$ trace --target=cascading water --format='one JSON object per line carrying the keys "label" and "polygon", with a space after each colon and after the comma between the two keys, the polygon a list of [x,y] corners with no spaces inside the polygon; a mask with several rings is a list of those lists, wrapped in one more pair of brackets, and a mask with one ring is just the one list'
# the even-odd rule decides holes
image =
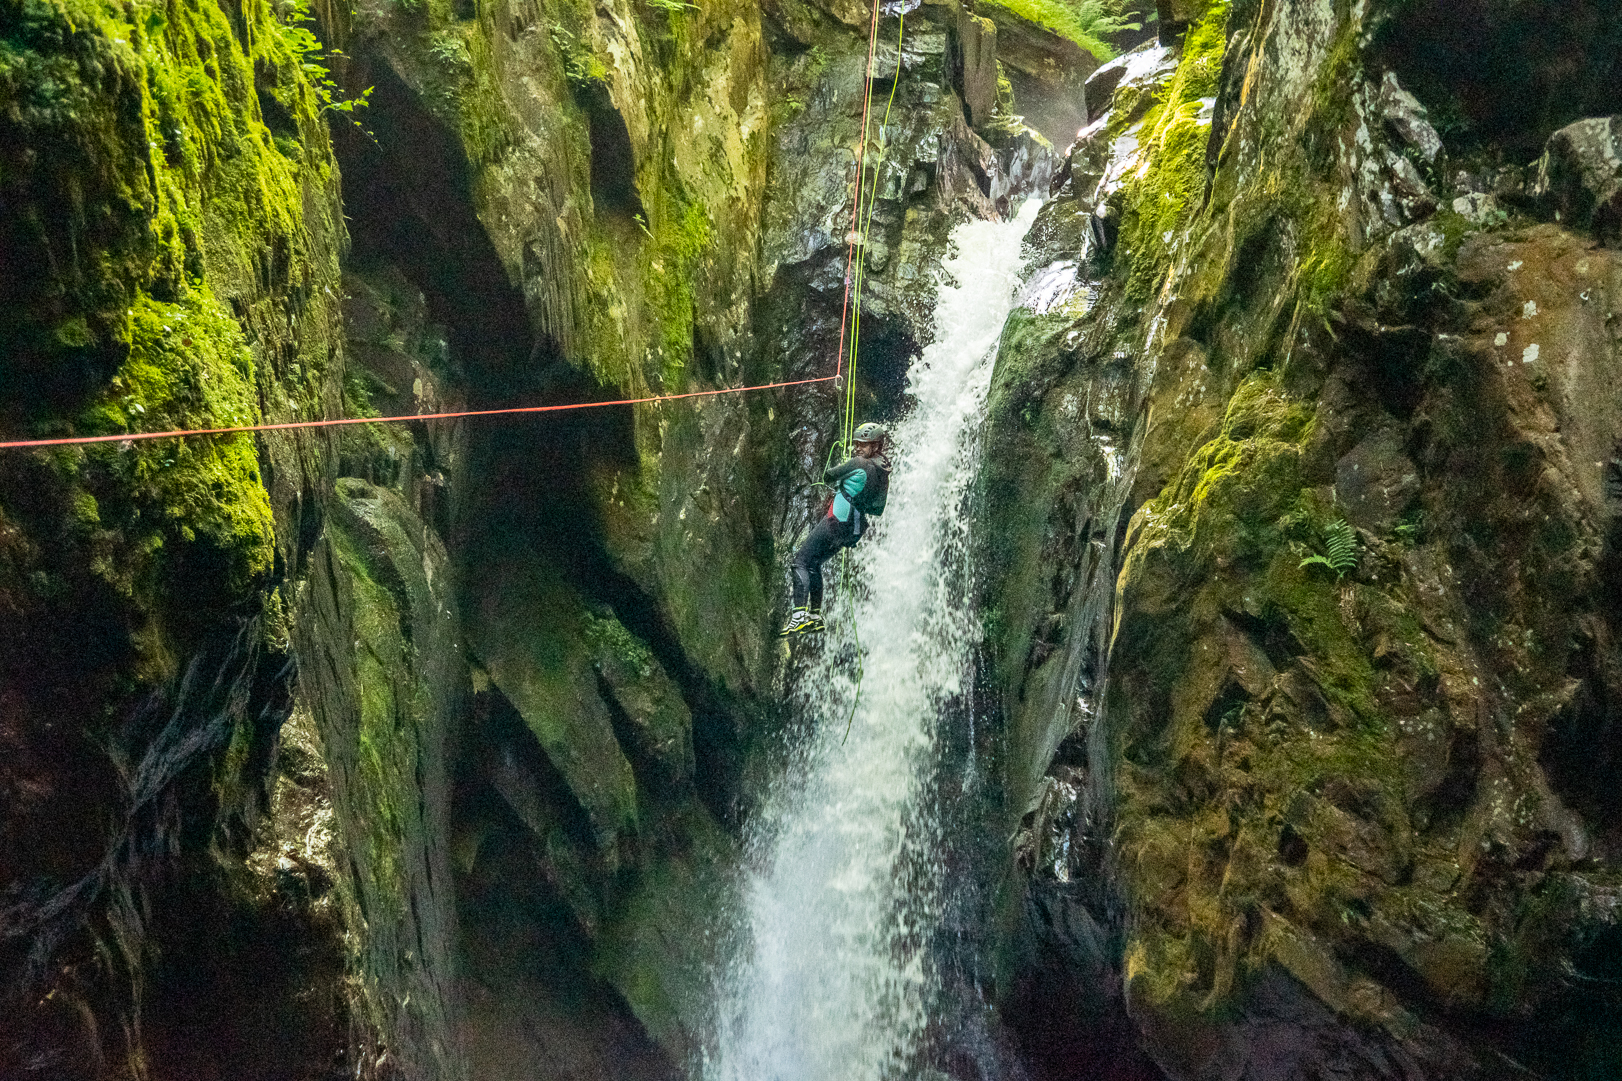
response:
{"label": "cascading water", "polygon": [[887,512],[873,534],[851,553],[849,585],[831,596],[828,634],[799,678],[811,733],[783,784],[772,796],[751,841],[754,868],[742,898],[743,947],[721,990],[716,1040],[704,1075],[711,1081],[875,1081],[912,1073],[936,988],[928,948],[943,902],[930,788],[936,764],[936,727],[942,708],[963,691],[979,626],[969,606],[964,497],[976,467],[975,448],[999,338],[1018,285],[1021,241],[1038,209],[1033,199],[1012,222],[967,222],[953,233],[955,255],[943,264],[952,282],[941,285],[935,316],[935,340],[909,372],[910,411],[892,429],[894,463]]}

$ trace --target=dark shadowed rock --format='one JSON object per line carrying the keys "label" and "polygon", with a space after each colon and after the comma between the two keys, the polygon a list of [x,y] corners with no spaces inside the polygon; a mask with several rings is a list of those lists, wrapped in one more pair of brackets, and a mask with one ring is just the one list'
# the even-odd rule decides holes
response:
{"label": "dark shadowed rock", "polygon": [[1556,218],[1574,228],[1591,229],[1602,243],[1622,244],[1622,116],[1581,120],[1556,132],[1549,141],[1539,165],[1533,194],[1543,199]]}
{"label": "dark shadowed rock", "polygon": [[[1173,1081],[1415,1081],[1430,1078],[1461,1081],[1507,1075],[1485,1071],[1462,1044],[1416,1021],[1391,1000],[1380,1003],[1374,989],[1346,981],[1331,958],[1314,950],[1312,958],[1301,963],[1335,987],[1315,986],[1284,966],[1270,966],[1251,987],[1239,1016],[1219,1027],[1186,1017],[1173,1017],[1132,1002],[1133,1014],[1143,1028],[1151,1054]],[[1366,997],[1387,1020],[1385,1025],[1357,1025],[1324,1004],[1326,992],[1336,998]]]}
{"label": "dark shadowed rock", "polygon": [[990,120],[996,102],[997,82],[997,24],[965,9],[959,16],[957,38],[961,71],[961,90],[965,112],[971,126],[982,127]]}
{"label": "dark shadowed rock", "polygon": [[1211,5],[1210,0],[1155,0],[1160,26],[1160,39],[1163,44],[1171,44],[1185,31],[1191,22],[1203,16]]}

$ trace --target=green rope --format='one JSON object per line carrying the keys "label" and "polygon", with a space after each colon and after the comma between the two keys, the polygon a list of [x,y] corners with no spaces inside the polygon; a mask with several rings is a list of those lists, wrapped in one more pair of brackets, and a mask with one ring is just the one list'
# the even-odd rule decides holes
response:
{"label": "green rope", "polygon": [[[897,67],[880,127],[880,154],[873,168],[873,183],[868,193],[865,220],[861,212],[862,189],[865,178],[858,173],[857,215],[861,222],[861,257],[854,268],[852,291],[855,298],[852,317],[850,365],[846,378],[846,396],[840,444],[848,451],[852,451],[855,422],[855,394],[861,308],[861,288],[865,273],[866,255],[882,172],[888,152],[888,140],[884,139],[900,79],[903,61],[904,11],[898,16]],[[856,666],[855,691],[841,745],[847,741],[860,700],[865,670],[854,605],[847,605],[847,616],[855,649]],[[841,551],[840,594],[845,595],[849,581],[849,548]],[[868,77],[865,104],[871,104],[872,80]],[[864,160],[868,133],[864,124],[862,143]]]}
{"label": "green rope", "polygon": [[[865,276],[866,252],[870,235],[882,170],[888,154],[888,140],[880,143],[879,157],[873,168],[873,183],[868,192],[865,219],[861,207],[861,190],[866,179],[858,174],[857,215],[861,225],[862,258],[858,259],[853,274],[852,292],[854,297],[852,318],[850,363],[847,378],[841,443],[848,451],[852,446],[855,423],[855,400],[856,376],[859,354],[859,333],[861,317],[861,288]],[[880,138],[884,139],[902,71],[904,35],[904,11],[898,17],[897,67],[880,127]],[[865,101],[870,104],[873,84],[869,77]],[[868,139],[865,127],[862,134],[863,160]]]}

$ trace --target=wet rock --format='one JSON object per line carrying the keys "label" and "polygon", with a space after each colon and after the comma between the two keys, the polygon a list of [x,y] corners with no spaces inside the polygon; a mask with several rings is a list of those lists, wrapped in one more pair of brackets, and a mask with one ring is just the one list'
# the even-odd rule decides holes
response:
{"label": "wet rock", "polygon": [[450,608],[453,577],[444,545],[396,492],[354,477],[338,479],[326,534],[313,556],[318,566],[300,622],[300,637],[310,664],[305,688],[327,762],[346,869],[347,924],[368,928],[355,946],[362,1001],[380,1017],[380,1034],[400,1062],[423,1063],[463,1076],[466,1068],[450,1034],[460,1008],[451,981],[456,917],[448,880],[449,735],[466,677],[459,625]]}
{"label": "wet rock", "polygon": [[1152,105],[1152,88],[1161,84],[1175,67],[1176,55],[1172,50],[1153,41],[1149,41],[1097,68],[1085,83],[1084,92],[1090,120],[1096,120],[1108,113],[1113,114],[1116,124],[1136,119]]}
{"label": "wet rock", "polygon": [[1056,146],[1066,146],[1088,121],[1083,84],[1098,66],[1098,59],[1074,43],[998,4],[982,7],[981,12],[997,25],[997,57],[1013,87],[1017,110],[1031,126]]}
{"label": "wet rock", "polygon": [[961,73],[961,92],[968,122],[980,130],[990,121],[996,103],[997,87],[997,28],[994,22],[974,14],[965,8],[959,16],[956,38],[960,54],[957,60]]}
{"label": "wet rock", "polygon": [[1084,83],[1084,94],[1090,121],[1103,117],[1108,111],[1109,100],[1127,72],[1125,56],[1131,54],[1124,54],[1098,67]]}
{"label": "wet rock", "polygon": [[[927,63],[933,62],[937,71],[947,48],[946,29],[926,24],[922,31],[904,35],[898,52],[897,44],[886,39],[876,43],[870,77],[874,80],[895,80],[899,68],[910,72],[918,70]],[[989,43],[994,50],[996,42],[994,33]]]}
{"label": "wet rock", "polygon": [[1384,162],[1387,181],[1378,191],[1377,198],[1382,215],[1387,223],[1393,226],[1400,226],[1427,216],[1437,206],[1428,186],[1414,164],[1407,157],[1397,154],[1387,154]]}
{"label": "wet rock", "polygon": [[1284,952],[1288,960],[1255,973],[1238,1015],[1221,1027],[1199,1016],[1175,1016],[1128,992],[1133,1015],[1143,1028],[1147,1049],[1172,1081],[1207,1081],[1213,1077],[1240,1081],[1272,1081],[1279,1078],[1355,1078],[1368,1081],[1410,1081],[1415,1078],[1447,1078],[1458,1081],[1489,1076],[1462,1043],[1414,1020],[1389,993],[1382,993],[1372,981],[1350,978],[1321,946],[1302,944]]}
{"label": "wet rock", "polygon": [[1559,221],[1574,228],[1592,230],[1600,242],[1622,247],[1622,116],[1582,120],[1559,130],[1549,140],[1539,164],[1532,192]]}

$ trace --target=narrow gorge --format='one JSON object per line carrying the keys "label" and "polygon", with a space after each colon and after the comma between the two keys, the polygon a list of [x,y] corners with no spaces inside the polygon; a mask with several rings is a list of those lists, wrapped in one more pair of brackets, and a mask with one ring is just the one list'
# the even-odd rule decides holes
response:
{"label": "narrow gorge", "polygon": [[[0,1077],[105,1081],[952,1081],[1615,1078],[1622,1057],[1622,330],[1622,10],[1607,0],[355,0],[0,0]],[[893,481],[867,539],[828,563],[827,631],[783,640],[789,557],[823,509],[848,418],[888,425]]]}

